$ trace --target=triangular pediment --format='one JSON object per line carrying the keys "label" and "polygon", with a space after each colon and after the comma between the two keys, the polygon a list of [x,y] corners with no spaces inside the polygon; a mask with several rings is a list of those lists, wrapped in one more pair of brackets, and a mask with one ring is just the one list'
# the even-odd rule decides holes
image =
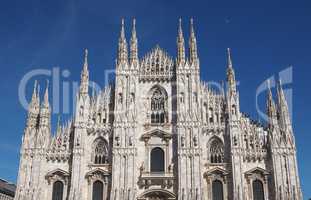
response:
{"label": "triangular pediment", "polygon": [[88,177],[98,174],[106,176],[108,176],[111,174],[109,172],[100,168],[95,168],[97,169],[94,169],[90,171],[86,174],[86,177]]}
{"label": "triangular pediment", "polygon": [[148,139],[152,137],[158,137],[164,139],[170,139],[172,137],[171,134],[168,133],[164,131],[159,129],[155,129],[155,130],[150,131],[146,133],[141,136],[142,139]]}
{"label": "triangular pediment", "polygon": [[66,177],[69,176],[69,173],[61,169],[56,169],[52,171],[51,171],[48,173],[47,173],[46,177],[51,177],[55,175]]}
{"label": "triangular pediment", "polygon": [[205,171],[205,176],[210,176],[208,175],[214,174],[227,175],[228,173],[226,170],[219,167],[214,167],[216,168],[213,168],[209,170],[206,172]]}
{"label": "triangular pediment", "polygon": [[247,175],[256,174],[268,175],[270,173],[268,171],[259,167],[255,167],[257,168],[254,168],[244,173]]}

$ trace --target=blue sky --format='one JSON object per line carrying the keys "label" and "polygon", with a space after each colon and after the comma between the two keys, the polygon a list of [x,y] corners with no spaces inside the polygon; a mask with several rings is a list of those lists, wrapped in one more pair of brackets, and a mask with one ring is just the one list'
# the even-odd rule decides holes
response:
{"label": "blue sky", "polygon": [[[237,79],[241,82],[239,87],[241,102],[241,110],[251,115],[254,119],[258,118],[255,105],[256,89],[266,79],[279,73],[290,65],[293,65],[293,84],[287,84],[286,88],[293,89],[293,121],[298,152],[298,159],[302,186],[305,198],[311,197],[311,160],[309,156],[311,152],[310,119],[311,107],[310,82],[311,68],[310,64],[311,42],[310,38],[311,32],[311,1],[304,0],[298,1],[227,1],[223,0],[213,1],[176,1],[160,0],[156,1],[144,0],[121,1],[115,0],[111,2],[100,0],[84,1],[80,0],[30,0],[26,1],[12,0],[5,0],[1,2],[0,15],[0,90],[1,94],[0,115],[1,132],[0,149],[0,177],[15,182],[17,174],[19,158],[19,149],[25,123],[26,112],[21,105],[18,99],[18,87],[20,81],[26,73],[34,69],[51,69],[58,66],[62,70],[66,69],[70,71],[70,76],[60,80],[65,81],[78,81],[83,57],[83,49],[88,47],[89,51],[90,74],[91,78],[103,86],[105,79],[104,73],[106,69],[113,69],[121,18],[125,17],[128,39],[130,31],[130,20],[136,16],[140,57],[157,44],[168,51],[170,55],[174,56],[176,51],[176,37],[178,18],[182,16],[185,35],[188,38],[189,20],[190,16],[194,18],[201,64],[201,75],[203,80],[210,80],[219,81],[225,79],[225,51],[227,47],[231,48]],[[264,93],[259,98],[262,110],[264,108]],[[45,87],[45,77],[39,77],[42,87]],[[29,100],[33,79],[27,88]],[[56,113],[53,117],[54,125],[56,120]]]}

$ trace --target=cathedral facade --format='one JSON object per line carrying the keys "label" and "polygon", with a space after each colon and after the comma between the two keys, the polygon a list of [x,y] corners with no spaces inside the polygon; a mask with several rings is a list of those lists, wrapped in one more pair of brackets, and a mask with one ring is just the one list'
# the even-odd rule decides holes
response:
{"label": "cathedral facade", "polygon": [[24,132],[20,154],[20,163],[15,200],[302,200],[302,196],[297,165],[295,141],[287,104],[281,84],[277,88],[277,101],[275,102],[270,86],[267,93],[267,110],[268,122],[264,124],[256,122],[241,112],[234,68],[231,57],[230,49],[227,50],[226,84],[219,90],[213,89],[200,79],[200,65],[194,28],[191,19],[189,39],[186,45],[180,20],[177,36],[177,58],[170,57],[164,50],[157,46],[139,60],[138,54],[138,42],[134,19],[130,41],[127,43],[123,20],[118,45],[118,53],[116,61],[116,74],[114,84],[105,87],[97,94],[89,95],[89,70],[87,56],[87,51],[82,69],[80,86],[76,98],[74,117],[63,125],[58,124],[56,133],[51,134],[51,111],[48,86],[41,102],[36,83],[28,111],[27,123]]}

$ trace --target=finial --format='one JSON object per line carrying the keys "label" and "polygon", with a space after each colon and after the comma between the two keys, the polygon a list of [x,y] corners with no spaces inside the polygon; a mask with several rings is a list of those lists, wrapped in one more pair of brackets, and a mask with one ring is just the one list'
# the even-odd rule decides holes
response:
{"label": "finial", "polygon": [[270,79],[269,78],[267,81],[268,92],[268,96],[269,100],[273,101],[272,100],[272,96],[271,85]]}
{"label": "finial", "polygon": [[125,37],[124,23],[124,18],[122,18],[121,23],[121,38],[124,39]]}
{"label": "finial", "polygon": [[85,60],[87,60],[88,54],[88,49],[86,47],[85,52]]}
{"label": "finial", "polygon": [[193,24],[193,18],[191,18],[190,21],[190,30],[191,34],[190,32],[192,38],[193,37],[195,36],[194,33],[195,35],[194,30],[194,24],[193,26],[194,22]]}
{"label": "finial", "polygon": [[88,61],[88,49],[85,49],[84,62],[84,66],[87,67]]}
{"label": "finial", "polygon": [[95,82],[92,82],[92,97],[95,98],[96,92],[95,86]]}
{"label": "finial", "polygon": [[178,30],[179,38],[182,38],[183,37],[182,24],[182,20],[183,19],[179,18],[179,23]]}
{"label": "finial", "polygon": [[57,120],[57,129],[61,128],[60,127],[60,115],[58,113]]}
{"label": "finial", "polygon": [[132,40],[136,40],[136,20],[134,17],[132,24]]}
{"label": "finial", "polygon": [[39,99],[40,95],[40,85],[41,84],[37,83],[37,96]]}
{"label": "finial", "polygon": [[180,31],[182,27],[182,20],[183,19],[179,18],[179,27]]}
{"label": "finial", "polygon": [[36,93],[37,87],[37,80],[35,80],[34,85],[33,92]]}
{"label": "finial", "polygon": [[267,86],[269,90],[271,89],[271,85],[270,80],[269,78],[267,81]]}
{"label": "finial", "polygon": [[44,102],[47,106],[49,100],[48,99],[49,91],[48,87],[49,89],[49,81],[47,78],[47,83],[45,92],[44,97]]}
{"label": "finial", "polygon": [[228,64],[228,68],[232,68],[232,61],[231,56],[231,52],[230,48],[227,48],[227,54]]}
{"label": "finial", "polygon": [[37,80],[35,80],[33,89],[32,100],[35,100],[37,96],[36,97],[37,93]]}

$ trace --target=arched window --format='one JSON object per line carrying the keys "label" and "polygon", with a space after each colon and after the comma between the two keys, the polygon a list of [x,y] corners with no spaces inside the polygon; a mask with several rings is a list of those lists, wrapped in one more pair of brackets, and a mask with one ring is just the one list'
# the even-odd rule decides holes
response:
{"label": "arched window", "polygon": [[254,181],[253,182],[253,200],[264,200],[264,190],[262,182],[260,180],[256,180]]}
{"label": "arched window", "polygon": [[55,183],[54,181],[53,187],[52,200],[63,200],[63,194],[64,186],[62,182],[60,181],[56,181]]}
{"label": "arched window", "polygon": [[104,164],[108,163],[108,149],[106,141],[100,138],[101,139],[97,139],[97,141],[93,144],[95,144],[94,155],[94,163],[97,164]]}
{"label": "arched window", "polygon": [[103,200],[103,183],[100,181],[95,181],[93,184],[92,200]]}
{"label": "arched window", "polygon": [[210,147],[210,162],[213,163],[223,163],[224,157],[223,159],[224,155],[224,151],[223,144],[219,139],[215,139],[211,142]]}
{"label": "arched window", "polygon": [[165,116],[166,114],[165,109],[166,95],[158,88],[154,90],[151,99],[151,123],[165,123]]}
{"label": "arched window", "polygon": [[151,172],[164,172],[165,170],[165,157],[164,152],[161,148],[157,147],[153,149],[152,148],[151,155],[151,160],[150,158],[151,166]]}
{"label": "arched window", "polygon": [[212,182],[212,200],[222,200],[224,199],[223,195],[224,197],[223,192],[223,185],[221,181],[217,180],[216,180]]}

